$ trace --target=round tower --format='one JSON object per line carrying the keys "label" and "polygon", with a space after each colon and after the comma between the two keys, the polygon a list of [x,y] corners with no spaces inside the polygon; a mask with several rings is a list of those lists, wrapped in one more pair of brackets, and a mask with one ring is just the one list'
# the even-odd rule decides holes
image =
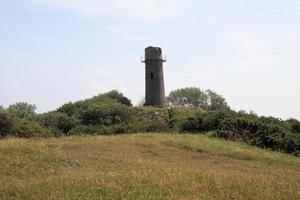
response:
{"label": "round tower", "polygon": [[144,62],[146,67],[145,68],[146,83],[145,94],[146,92],[145,99],[145,105],[148,106],[161,106],[165,105],[165,94],[164,81],[163,64],[167,60],[163,59],[162,52],[161,48],[157,47],[147,47],[145,50],[145,58]]}

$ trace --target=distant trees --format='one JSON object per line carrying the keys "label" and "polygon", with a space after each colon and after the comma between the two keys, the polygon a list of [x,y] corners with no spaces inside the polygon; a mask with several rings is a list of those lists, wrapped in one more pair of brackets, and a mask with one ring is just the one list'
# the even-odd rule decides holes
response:
{"label": "distant trees", "polygon": [[226,110],[230,109],[226,101],[222,96],[211,90],[202,91],[202,90],[196,87],[188,87],[186,88],[178,89],[171,92],[167,98],[167,101],[170,106],[175,107],[187,107],[191,106],[196,107],[200,107],[205,110]]}
{"label": "distant trees", "polygon": [[6,109],[7,111],[8,112],[14,116],[17,117],[25,119],[32,119],[36,116],[35,109],[36,111],[36,106],[31,104],[29,104],[25,102],[20,102],[22,103],[16,103],[11,105]]}

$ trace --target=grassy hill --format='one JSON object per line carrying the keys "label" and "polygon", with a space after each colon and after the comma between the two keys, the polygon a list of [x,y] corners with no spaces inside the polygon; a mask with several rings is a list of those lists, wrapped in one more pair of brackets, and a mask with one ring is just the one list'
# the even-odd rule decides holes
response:
{"label": "grassy hill", "polygon": [[285,154],[273,152],[242,144],[209,137],[202,135],[142,134],[133,134],[135,135],[73,137],[42,139],[6,139],[0,141],[0,199],[150,199],[282,199],[300,199],[300,158]]}

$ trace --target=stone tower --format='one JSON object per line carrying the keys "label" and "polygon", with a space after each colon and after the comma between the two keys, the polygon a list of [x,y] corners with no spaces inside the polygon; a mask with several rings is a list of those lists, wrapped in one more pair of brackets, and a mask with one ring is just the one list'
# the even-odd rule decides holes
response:
{"label": "stone tower", "polygon": [[147,47],[145,50],[145,60],[143,61],[145,64],[146,87],[145,88],[146,95],[145,100],[145,106],[164,106],[165,104],[165,94],[164,81],[163,64],[167,60],[163,59],[162,52],[161,48],[157,47]]}

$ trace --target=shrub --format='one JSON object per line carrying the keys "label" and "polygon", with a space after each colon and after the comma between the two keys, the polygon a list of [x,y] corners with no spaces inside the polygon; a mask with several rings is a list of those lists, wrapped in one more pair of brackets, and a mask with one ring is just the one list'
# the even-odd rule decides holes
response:
{"label": "shrub", "polygon": [[103,125],[98,126],[88,125],[90,126],[82,125],[76,126],[76,127],[70,130],[69,134],[72,135],[103,135],[118,134],[122,134],[129,133],[133,132],[131,126],[126,124],[116,124],[118,125],[108,126],[101,126]]}
{"label": "shrub", "polygon": [[117,102],[127,106],[132,106],[131,100],[124,96],[123,94],[116,90],[112,90],[112,91],[105,93],[102,95],[100,96],[107,97],[108,97],[112,99],[117,101]]}
{"label": "shrub", "polygon": [[40,137],[50,137],[55,136],[55,132],[52,132],[51,130],[44,128],[34,121],[30,121],[12,116],[12,115],[6,112],[0,112],[0,136],[1,138],[6,137],[19,137],[23,138]]}
{"label": "shrub", "polygon": [[96,126],[89,126],[83,125],[79,125],[71,129],[68,133],[68,135],[92,135],[96,134],[96,130],[97,130]]}
{"label": "shrub", "polygon": [[300,135],[300,122],[298,120],[294,119],[291,119],[287,120],[287,123],[289,127],[292,132],[297,133]]}
{"label": "shrub", "polygon": [[[99,108],[103,108],[106,113],[107,109],[106,107],[112,106],[115,108],[116,106],[120,106],[119,108],[123,110],[125,109],[123,108],[128,108],[132,105],[129,99],[123,96],[123,94],[115,90],[114,90],[107,93],[96,96],[82,101],[78,101],[74,103],[70,102],[60,107],[57,111],[63,113],[67,114],[70,117],[81,119],[86,116],[82,116],[89,114],[85,111],[89,109],[93,112],[96,110],[98,111],[96,111],[99,115]],[[96,115],[98,114],[94,113],[90,115]],[[97,118],[96,116],[91,116],[92,118],[96,117]],[[101,116],[104,114],[102,112]],[[91,123],[95,123],[97,122],[93,122]]]}
{"label": "shrub", "polygon": [[69,134],[67,133],[78,124],[78,120],[68,116],[67,114],[58,112],[50,112],[48,113],[43,114],[39,116],[38,117],[38,122],[42,125],[49,128],[56,129],[60,131],[65,134]]}
{"label": "shrub", "polygon": [[85,109],[81,109],[79,114],[79,118],[84,125],[102,125],[109,126],[121,123],[125,123],[130,122],[130,121],[132,117],[132,110],[128,107],[118,103],[110,102],[112,103],[103,103],[98,105],[92,104],[88,105]]}
{"label": "shrub", "polygon": [[32,121],[28,121],[21,119],[16,118],[13,126],[10,133],[10,136],[17,137],[25,138],[40,137],[51,137],[55,136],[53,132],[51,132],[51,130],[44,128],[41,126],[36,122]]}
{"label": "shrub", "polygon": [[300,137],[297,135],[289,131],[288,127],[284,121],[275,118],[269,117],[258,117],[254,115],[243,114],[239,113],[227,112],[208,112],[206,113],[198,114],[193,117],[190,117],[184,120],[180,127],[180,132],[191,132],[195,133],[200,132],[208,132],[213,131],[215,136],[224,138],[230,140],[240,141],[263,148],[269,148],[273,150],[281,151],[289,153],[299,154],[300,144]]}
{"label": "shrub", "polygon": [[167,108],[151,107],[139,107],[133,109],[133,115],[132,119],[130,123],[130,131],[133,132],[162,132],[169,131],[169,114]]}
{"label": "shrub", "polygon": [[170,120],[169,124],[171,129],[176,130],[180,130],[183,122],[184,123],[188,118],[196,117],[194,116],[201,114],[205,112],[202,108],[196,107],[174,107],[170,109],[169,110],[169,116]]}
{"label": "shrub", "polygon": [[13,126],[13,117],[9,114],[5,112],[1,111],[0,112],[0,138],[9,135]]}

